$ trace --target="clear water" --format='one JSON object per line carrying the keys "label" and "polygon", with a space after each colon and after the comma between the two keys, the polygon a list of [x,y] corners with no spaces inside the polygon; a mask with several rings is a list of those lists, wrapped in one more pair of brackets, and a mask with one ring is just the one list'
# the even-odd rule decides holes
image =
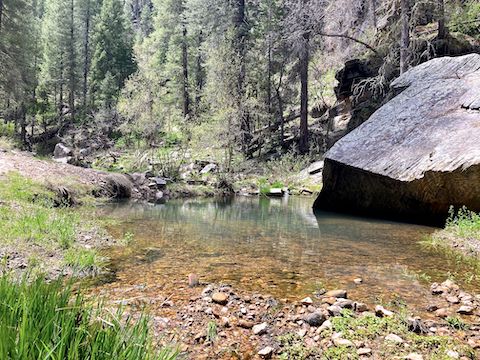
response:
{"label": "clear water", "polygon": [[[102,208],[101,215],[119,220],[110,230],[114,236],[121,237],[127,233],[134,233],[134,240],[129,246],[110,249],[108,253],[115,276],[106,287],[111,288],[129,287],[141,284],[149,286],[154,284],[164,291],[169,291],[180,285],[185,286],[189,273],[197,273],[202,281],[228,283],[243,289],[273,295],[279,298],[300,299],[323,287],[348,289],[351,297],[369,303],[401,299],[421,309],[430,301],[429,286],[432,281],[442,281],[450,274],[460,275],[469,271],[459,264],[424,249],[417,243],[422,237],[432,232],[432,228],[415,225],[352,217],[329,213],[314,214],[311,208],[314,199],[294,197],[279,199],[238,197],[233,199],[172,201],[164,205],[150,205],[134,203],[115,204]],[[354,278],[363,278],[363,285],[354,285]]]}

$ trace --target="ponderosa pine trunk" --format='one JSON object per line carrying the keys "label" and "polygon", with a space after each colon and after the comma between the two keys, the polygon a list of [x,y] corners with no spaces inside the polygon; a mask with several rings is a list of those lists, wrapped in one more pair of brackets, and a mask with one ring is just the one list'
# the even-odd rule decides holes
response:
{"label": "ponderosa pine trunk", "polygon": [[248,148],[251,136],[250,131],[250,118],[247,110],[246,110],[244,105],[245,97],[246,58],[245,60],[247,34],[246,23],[245,0],[236,0],[236,11],[234,19],[234,24],[236,32],[236,37],[234,41],[234,47],[236,51],[236,55],[239,62],[239,68],[237,84],[237,103],[240,120],[241,143],[243,154],[248,155]]}
{"label": "ponderosa pine trunk", "polygon": [[187,33],[187,29],[185,24],[183,24],[182,45],[182,65],[183,75],[182,79],[183,91],[183,114],[186,118],[190,113],[190,100],[188,82],[188,54]]}
{"label": "ponderosa pine trunk", "polygon": [[203,33],[200,29],[197,40],[197,47],[198,51],[196,61],[196,74],[195,72],[196,80],[196,85],[195,104],[197,113],[200,106],[202,91],[204,84],[204,72],[202,62],[202,49],[201,49],[203,41]]}
{"label": "ponderosa pine trunk", "polygon": [[309,56],[310,36],[308,32],[303,34],[302,44],[302,48],[300,52],[299,63],[300,80],[301,84],[300,97],[300,134],[298,146],[300,154],[306,154],[309,149],[308,118],[308,78]]}
{"label": "ponderosa pine trunk", "polygon": [[69,105],[71,116],[72,123],[75,119],[75,93],[76,89],[75,78],[75,71],[76,67],[75,54],[74,21],[74,0],[70,0],[70,5],[69,42]]}
{"label": "ponderosa pine trunk", "polygon": [[90,55],[89,51],[90,43],[90,33],[91,11],[91,7],[90,0],[87,0],[86,5],[86,11],[84,41],[84,53],[83,76],[83,87],[82,91],[83,101],[83,106],[85,110],[87,106],[88,82]]}
{"label": "ponderosa pine trunk", "polygon": [[438,39],[441,40],[445,40],[447,33],[445,17],[445,5],[444,0],[438,0],[438,10],[439,14],[438,23]]}

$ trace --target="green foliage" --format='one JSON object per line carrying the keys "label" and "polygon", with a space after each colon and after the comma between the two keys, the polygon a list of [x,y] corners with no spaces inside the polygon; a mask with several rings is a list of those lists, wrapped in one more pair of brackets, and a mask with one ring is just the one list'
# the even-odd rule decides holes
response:
{"label": "green foliage", "polygon": [[281,350],[280,355],[280,359],[285,360],[295,360],[314,359],[318,354],[316,350],[307,348],[304,343],[302,337],[296,334],[290,333],[278,337],[278,341],[280,342]]}
{"label": "green foliage", "polygon": [[[0,137],[2,137],[13,138],[15,134],[15,127],[13,123],[6,123],[0,122]],[[1,118],[0,120],[1,122]]]}
{"label": "green foliage", "polygon": [[92,92],[101,102],[103,106],[110,108],[116,99],[127,78],[136,71],[136,64],[133,57],[133,40],[131,35],[129,35],[129,27],[124,14],[123,3],[119,0],[104,0],[101,9],[94,35],[94,43],[95,48],[92,60]]}
{"label": "green foliage", "polygon": [[64,263],[72,268],[77,271],[84,272],[93,273],[98,273],[101,268],[105,265],[105,258],[101,257],[96,250],[92,249],[78,249],[70,248],[65,252],[64,259]]}
{"label": "green foliage", "polygon": [[209,321],[207,325],[207,335],[206,337],[208,342],[213,342],[216,340],[217,336],[217,326],[216,322],[212,321]]}
{"label": "green foliage", "polygon": [[450,25],[453,31],[459,32],[476,37],[480,37],[480,33],[479,29],[480,23],[480,3],[476,0],[468,0],[460,4],[458,3],[454,3],[454,7],[452,17],[451,15]]}
{"label": "green foliage", "polygon": [[463,321],[462,319],[456,316],[450,316],[445,319],[447,323],[451,328],[459,330],[468,330],[470,326]]}
{"label": "green foliage", "polygon": [[130,232],[126,232],[124,235],[122,240],[123,244],[128,245],[132,244],[133,240],[134,242],[135,237],[134,233]]}
{"label": "green foliage", "polygon": [[454,230],[459,236],[464,237],[472,237],[480,239],[480,214],[470,211],[465,207],[463,207],[456,212],[452,206],[449,212],[449,217],[446,223],[446,230]]}
{"label": "green foliage", "polygon": [[17,282],[4,275],[0,279],[0,358],[16,360],[27,359],[100,359],[146,360],[150,359],[165,360],[175,360],[178,352],[168,349],[162,349],[159,353],[154,350],[148,326],[148,319],[144,316],[137,320],[125,316],[120,308],[115,312],[111,312],[101,303],[95,306],[87,304],[81,292],[75,294],[71,286],[59,280],[49,283],[40,278],[32,282],[24,280]]}
{"label": "green foliage", "polygon": [[0,205],[0,227],[2,231],[0,235],[0,242],[5,243],[25,242],[35,244],[49,245],[66,249],[72,245],[75,239],[75,229],[79,221],[78,214],[73,213],[70,209],[53,207],[53,194],[40,185],[24,178],[16,174],[9,174],[6,180],[0,182],[0,199],[7,200],[14,204],[8,204]]}

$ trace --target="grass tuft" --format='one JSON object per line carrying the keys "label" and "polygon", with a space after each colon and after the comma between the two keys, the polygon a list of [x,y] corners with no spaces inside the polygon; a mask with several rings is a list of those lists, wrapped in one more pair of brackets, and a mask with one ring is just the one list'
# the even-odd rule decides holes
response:
{"label": "grass tuft", "polygon": [[159,352],[155,350],[149,333],[148,320],[144,315],[136,321],[125,315],[121,309],[111,311],[102,304],[95,306],[86,303],[81,293],[74,293],[71,286],[59,280],[49,283],[40,278],[32,282],[25,281],[15,282],[7,275],[0,277],[0,358],[13,360],[34,359],[86,359],[159,360],[174,360],[177,356],[177,351],[165,348]]}

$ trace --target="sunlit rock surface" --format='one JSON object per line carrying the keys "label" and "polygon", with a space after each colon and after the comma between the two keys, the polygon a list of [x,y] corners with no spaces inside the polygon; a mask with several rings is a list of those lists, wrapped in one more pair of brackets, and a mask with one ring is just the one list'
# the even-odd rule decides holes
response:
{"label": "sunlit rock surface", "polygon": [[392,90],[399,94],[373,114],[369,120],[335,144],[326,155],[323,176],[323,189],[313,207],[331,210],[342,211],[422,222],[440,222],[444,220],[451,205],[459,207],[464,205],[480,212],[480,54],[471,54],[454,58],[438,58],[411,69],[393,82]]}

